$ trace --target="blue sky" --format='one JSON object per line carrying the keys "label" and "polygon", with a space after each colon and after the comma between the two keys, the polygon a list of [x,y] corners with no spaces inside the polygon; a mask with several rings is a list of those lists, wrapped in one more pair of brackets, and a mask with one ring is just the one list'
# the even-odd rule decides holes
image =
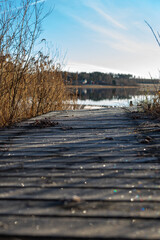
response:
{"label": "blue sky", "polygon": [[[43,32],[41,37],[46,38],[52,48],[53,53],[57,48],[59,52],[61,60],[64,64],[63,69],[71,71],[85,71],[89,72],[94,71],[129,73],[138,76],[150,77],[150,73],[154,77],[159,77],[160,61],[160,50],[150,30],[143,20],[147,20],[156,31],[160,31],[160,0],[45,0],[45,10],[52,8],[54,8],[50,16],[45,19],[43,23]],[[65,61],[62,60],[65,55]]]}

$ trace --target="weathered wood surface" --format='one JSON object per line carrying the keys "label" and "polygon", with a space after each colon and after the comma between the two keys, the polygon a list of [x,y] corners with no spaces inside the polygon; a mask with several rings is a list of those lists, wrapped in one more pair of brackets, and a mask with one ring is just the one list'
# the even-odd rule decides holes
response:
{"label": "weathered wood surface", "polygon": [[[106,108],[97,110],[84,110],[57,112],[38,117],[16,125],[17,126],[0,131],[0,239],[107,239],[160,239],[160,141],[160,125],[138,113],[128,114],[121,108],[111,109]],[[53,125],[44,126],[41,120],[48,118]]]}

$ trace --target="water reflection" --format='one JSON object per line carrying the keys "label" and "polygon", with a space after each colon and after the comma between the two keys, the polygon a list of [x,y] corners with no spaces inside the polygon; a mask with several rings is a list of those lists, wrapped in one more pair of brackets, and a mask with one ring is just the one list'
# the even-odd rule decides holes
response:
{"label": "water reflection", "polygon": [[94,101],[98,101],[106,99],[110,100],[113,99],[118,99],[116,100],[123,99],[131,99],[133,95],[134,96],[137,95],[137,88],[112,88],[108,89],[79,89],[78,91],[79,97],[82,101],[83,100],[89,99]]}
{"label": "water reflection", "polygon": [[135,104],[140,101],[144,100],[145,96],[140,93],[138,88],[119,88],[99,89],[90,89],[84,88],[82,89],[78,89],[78,104],[85,105],[112,106],[128,106],[130,101],[131,101]]}

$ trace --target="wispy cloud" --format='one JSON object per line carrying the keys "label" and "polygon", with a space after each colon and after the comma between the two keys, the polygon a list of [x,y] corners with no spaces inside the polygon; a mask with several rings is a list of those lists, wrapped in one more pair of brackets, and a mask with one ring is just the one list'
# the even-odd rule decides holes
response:
{"label": "wispy cloud", "polygon": [[105,8],[101,1],[98,1],[98,5],[97,6],[97,1],[85,1],[87,0],[83,1],[83,4],[96,12],[104,19],[108,22],[109,22],[114,26],[120,29],[127,30],[127,27],[119,21],[113,17],[109,14],[108,14],[106,10],[104,10],[106,7]]}
{"label": "wispy cloud", "polygon": [[[29,6],[31,6],[41,3],[48,1],[46,0],[39,0],[37,1],[36,1],[32,3],[29,4]],[[13,11],[19,10],[23,8],[23,6],[19,6],[19,7],[12,8],[11,10]],[[10,10],[6,10],[8,11],[4,11],[0,12],[0,15],[6,13],[10,11]]]}
{"label": "wispy cloud", "polygon": [[30,4],[33,5],[45,2],[48,0],[38,0],[40,1],[36,1],[32,3]]}
{"label": "wispy cloud", "polygon": [[92,5],[89,6],[94,10],[102,17],[106,20],[108,21],[115,26],[121,29],[126,30],[127,29],[126,26],[125,26],[116,20],[108,14],[105,12],[100,8],[96,6]]}
{"label": "wispy cloud", "polygon": [[148,25],[144,24],[144,22],[137,21],[133,21],[131,24],[133,25],[133,27],[139,30],[141,31],[139,32],[146,32],[146,26]]}
{"label": "wispy cloud", "polygon": [[80,23],[84,25],[83,26],[99,34],[98,37],[94,37],[96,38],[91,40],[98,42],[102,44],[105,44],[111,47],[112,48],[122,52],[134,53],[134,54],[143,52],[144,54],[144,51],[149,52],[149,51],[153,53],[155,51],[156,53],[157,49],[155,47],[148,43],[143,43],[145,42],[136,39],[132,39],[127,35],[129,34],[123,34],[119,32],[112,29],[109,29],[105,27],[91,22],[83,19],[77,16],[73,16],[72,14],[72,17]]}
{"label": "wispy cloud", "polygon": [[118,40],[122,40],[123,36],[124,35],[120,34],[116,31],[108,29],[106,27],[98,25],[94,23],[88,21],[76,16],[72,15],[72,17],[84,26],[97,33],[104,34],[102,35],[107,36],[113,39]]}

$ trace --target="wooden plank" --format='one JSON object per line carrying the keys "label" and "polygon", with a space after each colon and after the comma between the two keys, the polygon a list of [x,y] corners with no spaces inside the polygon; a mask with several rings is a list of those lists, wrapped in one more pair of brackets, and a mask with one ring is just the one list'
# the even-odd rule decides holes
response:
{"label": "wooden plank", "polygon": [[[50,141],[54,141],[55,142],[51,142],[45,143],[41,141],[41,142],[36,139],[35,140],[34,142],[26,142],[26,144],[19,141],[19,143],[15,143],[15,145],[11,147],[11,145],[7,143],[5,143],[5,148],[10,147],[13,151],[13,149],[30,148],[32,149],[32,147],[34,148],[38,147],[42,148],[46,147],[47,148],[56,148],[64,146],[61,144],[65,144],[65,147],[77,147],[79,146],[80,148],[86,146],[87,148],[100,147],[100,148],[108,146],[109,147],[115,147],[115,145],[123,146],[124,148],[127,147],[139,147],[140,145],[135,139],[133,142],[133,146],[131,142],[127,141],[118,141],[116,138],[115,140],[111,137],[105,137],[101,139],[79,139],[76,141],[72,140],[74,139],[67,140],[69,139],[65,139],[65,141],[62,139],[55,141],[53,140],[55,139],[50,139]],[[147,145],[149,146],[153,144],[151,143]],[[159,147],[159,144],[156,144],[157,147]],[[23,141],[23,139],[20,140]]]}
{"label": "wooden plank", "polygon": [[118,178],[96,177],[92,178],[85,176],[87,177],[74,177],[76,176],[70,177],[65,177],[65,176],[57,178],[53,177],[43,177],[45,176],[39,177],[18,177],[8,176],[10,177],[4,176],[6,177],[0,177],[0,187],[36,187],[68,187],[99,188],[116,188],[114,189],[121,188],[128,189],[132,188],[132,189],[136,188],[141,189],[160,189],[160,180],[159,178],[155,179],[149,179],[151,178],[146,179],[132,178]]}
{"label": "wooden plank", "polygon": [[81,169],[81,168],[90,170],[96,168],[98,171],[98,169],[117,170],[125,170],[123,169],[130,170],[146,170],[150,169],[150,171],[155,170],[160,170],[160,164],[158,163],[150,163],[146,164],[140,163],[142,164],[136,163],[138,164],[133,164],[128,162],[127,164],[121,163],[103,163],[105,162],[99,163],[95,161],[89,162],[72,162],[72,163],[68,161],[69,162],[64,162],[60,163],[58,162],[54,163],[54,162],[49,163],[44,161],[45,162],[34,162],[28,163],[30,162],[24,162],[14,163],[14,162],[6,164],[7,163],[1,163],[0,166],[0,172],[6,169],[10,169],[16,168],[16,169],[24,167],[22,168],[25,169],[34,169],[32,168],[41,169],[67,169]]}
{"label": "wooden plank", "polygon": [[88,169],[83,169],[83,165],[78,169],[66,169],[61,168],[61,169],[57,168],[57,169],[53,168],[47,169],[38,169],[34,168],[28,169],[23,169],[23,165],[22,163],[21,168],[17,168],[7,167],[0,172],[0,176],[2,177],[7,176],[26,177],[26,176],[31,177],[35,177],[33,176],[40,177],[88,177],[92,178],[97,177],[119,178],[129,178],[150,179],[159,179],[160,177],[160,170],[149,170],[151,169],[145,170],[135,170],[131,169],[119,170],[109,170],[111,169],[106,170],[105,168],[97,170],[96,168]]}
{"label": "wooden plank", "polygon": [[13,200],[15,201],[7,200],[0,200],[0,206],[1,204],[0,212],[0,216],[28,216],[35,215],[33,216],[65,217],[80,217],[89,218],[87,217],[110,218],[112,217],[117,218],[145,218],[149,219],[150,218],[155,219],[160,218],[160,202],[156,202],[151,205],[150,202],[139,202],[113,201],[115,202],[107,201],[81,201],[77,202],[73,200],[68,201],[64,200],[56,200],[58,201],[52,200],[45,201],[35,200]]}
{"label": "wooden plank", "polygon": [[82,239],[119,239],[159,239],[160,234],[159,231],[160,226],[160,222],[154,219],[150,220],[148,219],[144,220],[136,219],[126,219],[110,218],[106,219],[92,218],[70,218],[66,217],[54,218],[55,217],[50,218],[38,217],[33,216],[31,217],[1,217],[1,221],[0,230],[3,235],[22,237],[20,236],[31,237],[43,237],[44,239],[47,237],[52,237],[55,239],[66,239],[66,237],[69,239],[77,238]]}
{"label": "wooden plank", "polygon": [[[30,144],[25,146],[25,144],[24,144],[21,146],[17,145],[13,147],[10,147],[10,152],[16,151],[15,152],[15,153],[22,150],[25,152],[30,151],[30,152],[35,151],[45,151],[45,152],[53,150],[61,149],[70,149],[68,150],[72,151],[72,149],[77,151],[77,149],[85,148],[93,150],[98,148],[99,149],[113,149],[117,150],[115,145],[118,145],[119,149],[119,150],[124,149],[130,149],[134,151],[135,151],[135,148],[140,151],[144,150],[144,147],[139,144],[140,143],[133,142],[133,144],[129,143],[123,143],[125,142],[118,143],[118,141],[116,142],[111,143],[106,141],[107,142],[99,142],[89,143],[89,141],[86,143],[79,142],[77,143],[70,143],[66,142],[65,145],[62,141],[62,143],[54,143],[47,144],[49,143],[35,144]],[[148,144],[147,149],[152,148],[152,144]],[[160,144],[156,144],[153,146],[159,148],[160,146]],[[5,146],[8,147],[10,146]]]}
{"label": "wooden plank", "polygon": [[91,163],[124,163],[127,165],[131,163],[133,164],[142,163],[145,165],[145,164],[152,163],[160,163],[160,161],[158,157],[150,156],[151,157],[137,156],[133,157],[129,156],[122,156],[120,157],[119,155],[115,156],[114,155],[110,156],[103,156],[105,157],[99,156],[100,157],[96,156],[89,157],[81,156],[78,158],[75,156],[70,157],[72,156],[67,157],[63,156],[63,158],[50,156],[46,157],[48,156],[42,157],[44,156],[34,156],[36,157],[28,156],[16,156],[12,155],[6,156],[2,155],[4,156],[1,156],[1,163],[11,163],[41,163],[45,162],[46,164],[49,163],[84,163],[88,162],[87,163],[93,162]]}
{"label": "wooden plank", "polygon": [[97,187],[90,188],[85,186],[85,188],[75,187],[39,187],[32,187],[19,186],[21,187],[10,188],[12,187],[1,188],[0,191],[0,199],[8,199],[6,200],[13,199],[36,199],[47,200],[51,199],[55,200],[62,199],[68,200],[66,199],[73,199],[78,196],[82,201],[85,200],[97,200],[101,201],[106,200],[111,201],[132,201],[130,202],[137,201],[160,201],[160,189],[153,189],[147,188],[149,189],[129,188],[116,188],[118,189],[112,188],[104,188],[100,187],[96,188]]}

